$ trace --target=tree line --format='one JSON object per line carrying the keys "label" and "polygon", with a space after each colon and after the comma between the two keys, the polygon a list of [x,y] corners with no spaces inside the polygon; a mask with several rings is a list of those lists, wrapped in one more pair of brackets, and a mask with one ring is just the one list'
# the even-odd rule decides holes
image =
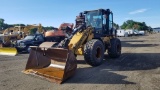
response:
{"label": "tree line", "polygon": [[[27,26],[24,24],[8,24],[3,21],[6,21],[2,18],[0,18],[0,31],[3,30],[4,30],[11,27],[18,26]],[[47,27],[42,26],[43,30],[47,30],[45,31],[49,30],[58,29],[56,27],[50,26],[45,26]],[[35,31],[35,29],[32,30]]]}
{"label": "tree line", "polygon": [[152,27],[151,26],[147,26],[145,22],[139,22],[132,20],[128,20],[124,22],[119,28],[124,29],[132,29],[141,30],[148,31],[152,30]]}
{"label": "tree line", "polygon": [[[145,22],[139,22],[132,20],[129,20],[125,21],[121,26],[117,25],[119,24],[113,23],[114,27],[118,29],[118,28],[125,29],[130,29],[145,30],[151,30],[153,29],[149,26],[147,26]],[[27,26],[24,24],[8,24],[3,22],[6,21],[2,18],[0,18],[0,30],[4,30],[4,29],[16,26]],[[52,26],[48,26],[46,27],[42,26],[44,30],[47,30],[45,31],[50,30],[57,29],[57,28]]]}

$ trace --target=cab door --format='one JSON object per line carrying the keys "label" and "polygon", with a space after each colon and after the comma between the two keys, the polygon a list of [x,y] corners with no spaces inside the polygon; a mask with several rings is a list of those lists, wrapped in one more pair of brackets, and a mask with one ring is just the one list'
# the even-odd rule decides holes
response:
{"label": "cab door", "polygon": [[105,14],[104,12],[103,19],[103,34],[108,35],[108,36],[112,35],[113,31],[113,13],[111,12],[106,12]]}

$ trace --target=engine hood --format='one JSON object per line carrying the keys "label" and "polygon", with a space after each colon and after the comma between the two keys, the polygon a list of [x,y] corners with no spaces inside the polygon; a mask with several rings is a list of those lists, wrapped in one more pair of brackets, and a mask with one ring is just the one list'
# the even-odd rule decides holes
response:
{"label": "engine hood", "polygon": [[31,43],[32,40],[33,42],[33,39],[26,40],[22,39],[24,40],[17,40],[17,43]]}

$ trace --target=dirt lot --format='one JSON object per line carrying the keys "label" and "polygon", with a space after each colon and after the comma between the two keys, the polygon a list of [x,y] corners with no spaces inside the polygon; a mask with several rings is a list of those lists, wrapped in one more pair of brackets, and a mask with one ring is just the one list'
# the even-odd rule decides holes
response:
{"label": "dirt lot", "polygon": [[113,59],[109,58],[107,54],[105,55],[105,59],[103,64],[97,67],[92,67],[86,64],[82,56],[78,56],[78,68],[76,74],[71,78],[62,84],[61,85],[53,83],[41,78],[24,74],[20,72],[25,68],[28,56],[28,54],[18,54],[20,55],[14,57],[8,56],[0,56],[0,90],[160,90],[160,34],[153,34],[151,35],[134,37],[120,38],[121,39],[123,48],[122,49],[122,53],[121,57],[117,59]]}

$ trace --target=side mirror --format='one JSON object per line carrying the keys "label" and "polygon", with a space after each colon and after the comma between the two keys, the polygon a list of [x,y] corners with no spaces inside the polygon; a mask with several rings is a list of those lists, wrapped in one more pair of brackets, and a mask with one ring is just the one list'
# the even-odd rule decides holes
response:
{"label": "side mirror", "polygon": [[35,38],[36,41],[40,40],[38,39],[40,38]]}

